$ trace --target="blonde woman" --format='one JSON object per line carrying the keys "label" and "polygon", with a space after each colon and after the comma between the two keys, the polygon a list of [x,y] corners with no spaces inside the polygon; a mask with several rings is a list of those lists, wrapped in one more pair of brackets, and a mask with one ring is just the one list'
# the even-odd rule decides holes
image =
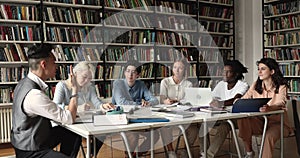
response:
{"label": "blonde woman", "polygon": [[[116,107],[111,103],[103,103],[96,94],[95,88],[96,87],[92,86],[91,80],[93,79],[95,72],[95,67],[91,64],[87,62],[83,61],[84,62],[79,62],[73,69],[73,73],[76,79],[78,88],[78,92],[76,95],[78,98],[78,107],[77,112],[82,112],[86,110],[93,109],[99,109],[104,112],[110,109],[114,109]],[[69,79],[62,81],[58,82],[56,86],[53,101],[59,106],[64,109],[67,109],[70,102],[70,99],[75,96],[73,95],[72,94],[71,82],[70,77]],[[96,156],[103,143],[101,141],[97,141],[96,144]],[[100,140],[104,140],[104,138],[100,138]]]}
{"label": "blonde woman", "polygon": [[[183,59],[176,60],[173,65],[172,70],[172,76],[165,78],[161,81],[160,88],[160,102],[164,104],[168,104],[169,105],[178,102],[183,99],[184,99],[185,93],[184,89],[187,87],[192,87],[192,82],[189,81],[185,79],[185,74],[188,67],[188,64],[185,58],[181,58]],[[172,143],[173,141],[172,134],[172,128],[164,127],[165,128],[161,128],[161,137],[163,141],[166,145],[168,152],[168,157],[171,158],[176,158],[177,156],[175,153]],[[191,125],[186,131],[188,139],[188,141],[190,145],[194,143],[197,138],[198,133],[197,126],[195,125]]]}

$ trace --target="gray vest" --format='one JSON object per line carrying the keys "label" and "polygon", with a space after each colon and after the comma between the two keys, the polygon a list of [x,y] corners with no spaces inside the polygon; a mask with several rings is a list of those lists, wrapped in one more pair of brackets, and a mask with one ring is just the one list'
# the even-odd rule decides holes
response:
{"label": "gray vest", "polygon": [[12,108],[13,112],[12,121],[11,140],[13,146],[18,149],[28,151],[35,151],[50,148],[49,142],[50,132],[52,127],[51,126],[50,120],[42,116],[30,117],[24,112],[23,103],[25,97],[31,89],[41,89],[37,83],[26,77],[22,80],[19,83],[16,87],[14,91],[13,105]]}

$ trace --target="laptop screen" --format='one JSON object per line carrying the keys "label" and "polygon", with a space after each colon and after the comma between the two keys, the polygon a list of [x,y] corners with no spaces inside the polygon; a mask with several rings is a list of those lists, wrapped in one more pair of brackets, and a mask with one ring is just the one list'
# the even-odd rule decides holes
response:
{"label": "laptop screen", "polygon": [[209,106],[209,104],[212,100],[211,88],[207,88],[193,87],[188,87],[190,88],[185,88],[185,101],[188,102],[193,106],[197,107],[202,106]]}

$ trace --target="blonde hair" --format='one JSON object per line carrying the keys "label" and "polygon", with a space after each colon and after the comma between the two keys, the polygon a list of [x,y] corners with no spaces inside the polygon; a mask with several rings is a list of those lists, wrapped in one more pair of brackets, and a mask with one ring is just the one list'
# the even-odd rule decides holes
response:
{"label": "blonde hair", "polygon": [[77,74],[77,72],[85,71],[90,70],[92,74],[92,78],[94,78],[95,74],[95,68],[92,64],[85,61],[82,61],[78,63],[78,65],[77,63],[73,69],[73,73],[76,74]]}
{"label": "blonde hair", "polygon": [[[92,64],[85,61],[82,61],[78,63],[74,66],[73,71],[74,75],[83,71],[89,71],[87,70],[91,71],[92,75],[92,78],[94,78],[95,74],[95,68]],[[92,83],[88,84],[87,83],[84,87],[83,86],[81,91],[87,91],[88,88]],[[71,89],[71,82],[69,78],[66,82],[67,87],[70,89]]]}

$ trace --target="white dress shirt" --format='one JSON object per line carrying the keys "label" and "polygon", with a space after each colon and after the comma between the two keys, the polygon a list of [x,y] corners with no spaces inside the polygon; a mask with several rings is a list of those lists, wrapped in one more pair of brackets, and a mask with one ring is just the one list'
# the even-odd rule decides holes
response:
{"label": "white dress shirt", "polygon": [[45,91],[46,91],[48,87],[46,83],[41,79],[37,76],[31,72],[29,72],[27,77],[37,83],[41,88],[41,90],[35,89],[30,90],[26,96],[24,100],[23,107],[28,116],[33,117],[37,116],[37,115],[45,117],[50,119],[51,120],[65,124],[72,124],[73,122],[72,116],[70,111],[68,110],[64,110],[62,109],[58,106],[46,95]]}

